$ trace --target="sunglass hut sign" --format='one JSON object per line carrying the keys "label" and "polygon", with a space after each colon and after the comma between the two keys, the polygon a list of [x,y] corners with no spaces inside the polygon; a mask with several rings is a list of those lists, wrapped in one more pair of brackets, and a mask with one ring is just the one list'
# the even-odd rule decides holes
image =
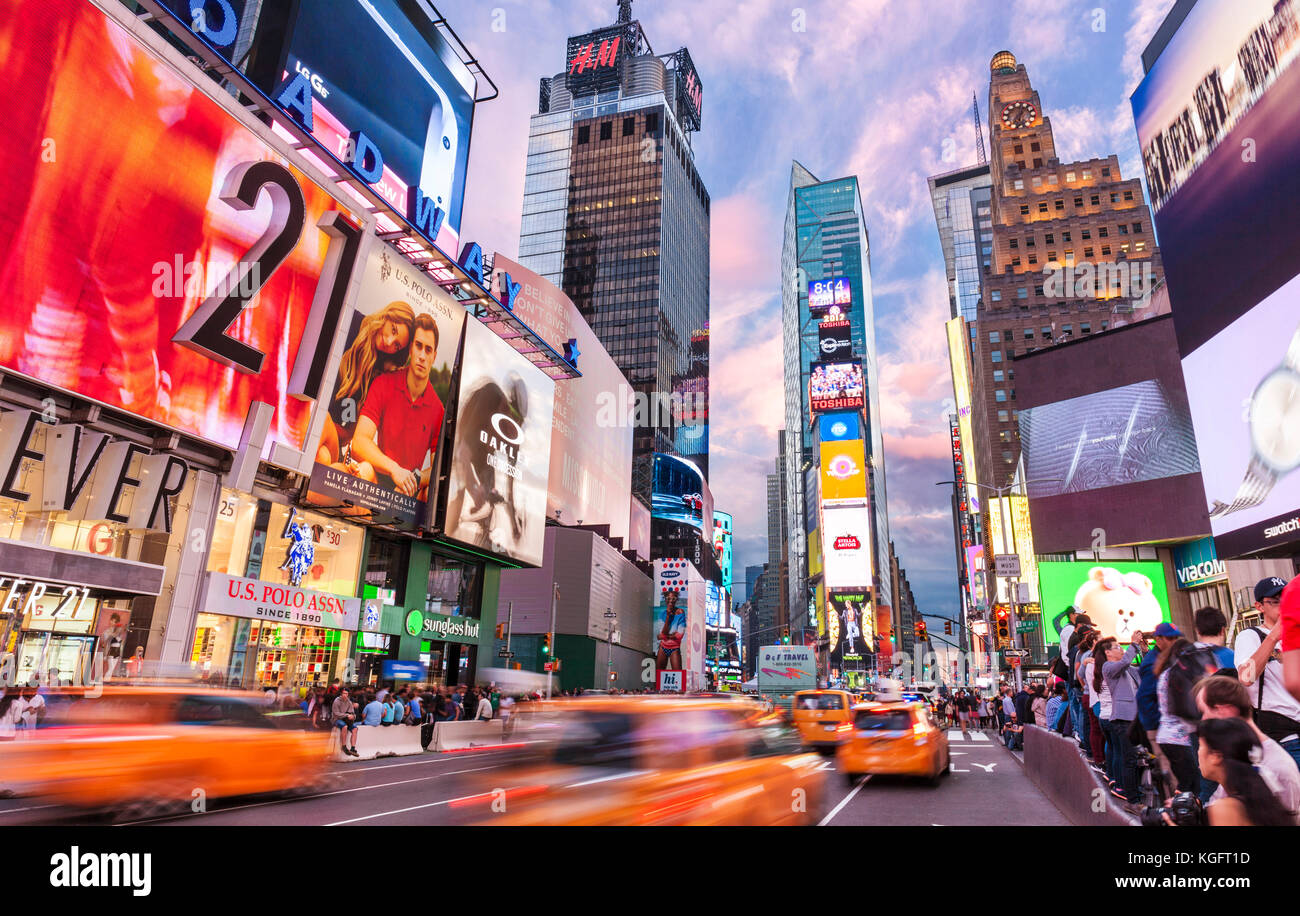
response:
{"label": "sunglass hut sign", "polygon": [[407,615],[405,625],[408,634],[412,636],[432,634],[444,639],[469,642],[477,641],[479,637],[480,621],[473,618],[455,617],[412,610]]}

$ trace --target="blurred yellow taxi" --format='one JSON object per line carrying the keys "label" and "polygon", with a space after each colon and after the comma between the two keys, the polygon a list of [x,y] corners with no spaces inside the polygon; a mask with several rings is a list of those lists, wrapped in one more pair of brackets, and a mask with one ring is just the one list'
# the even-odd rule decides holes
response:
{"label": "blurred yellow taxi", "polygon": [[329,734],[307,729],[305,717],[274,713],[259,693],[167,686],[105,687],[97,698],[78,690],[55,690],[47,695],[47,715],[41,727],[16,740],[0,744],[0,784],[25,795],[42,796],[56,803],[87,809],[111,810],[124,817],[156,816],[221,797],[309,790],[327,779]]}
{"label": "blurred yellow taxi", "polygon": [[500,772],[484,777],[483,791],[451,803],[475,823],[483,825],[745,825],[816,824],[825,800],[823,762],[817,755],[801,753],[797,733],[769,716],[761,704],[701,698],[604,697],[547,702],[521,726],[515,737],[527,746]]}
{"label": "blurred yellow taxi", "polygon": [[848,738],[839,748],[837,757],[840,769],[852,785],[861,775],[907,775],[925,777],[934,787],[949,770],[950,757],[946,731],[936,725],[925,703],[914,701],[887,701],[861,704],[852,709],[852,729]]}
{"label": "blurred yellow taxi", "polygon": [[792,702],[792,719],[805,747],[835,749],[847,739],[852,729],[851,712],[855,699],[853,695],[846,691],[831,689],[819,689],[795,692]]}

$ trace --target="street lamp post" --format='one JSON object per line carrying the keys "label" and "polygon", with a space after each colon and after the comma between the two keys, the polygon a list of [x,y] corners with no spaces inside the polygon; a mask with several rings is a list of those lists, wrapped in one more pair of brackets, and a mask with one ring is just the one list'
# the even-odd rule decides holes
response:
{"label": "street lamp post", "polygon": [[614,636],[617,618],[617,613],[613,611],[612,606],[615,590],[615,578],[612,570],[598,562],[594,565],[610,576],[611,589],[610,604],[603,616],[607,621],[607,668],[606,689],[611,689],[610,685],[613,681],[612,642]]}

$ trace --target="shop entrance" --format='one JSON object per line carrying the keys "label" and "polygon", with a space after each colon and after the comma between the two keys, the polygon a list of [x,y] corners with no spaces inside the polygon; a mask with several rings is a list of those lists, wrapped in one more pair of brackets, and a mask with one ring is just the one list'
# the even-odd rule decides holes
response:
{"label": "shop entrance", "polygon": [[351,634],[336,630],[200,613],[191,658],[191,666],[202,678],[219,680],[232,686],[264,688],[281,685],[290,690],[328,685],[338,670],[341,658],[346,655],[342,640]]}

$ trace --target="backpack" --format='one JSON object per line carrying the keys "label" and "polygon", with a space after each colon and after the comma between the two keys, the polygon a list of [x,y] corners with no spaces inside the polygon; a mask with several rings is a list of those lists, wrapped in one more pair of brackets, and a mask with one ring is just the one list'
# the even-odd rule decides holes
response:
{"label": "backpack", "polygon": [[[1263,693],[1269,662],[1260,668],[1257,678],[1257,688],[1254,715],[1255,722],[1264,734],[1278,743],[1300,733],[1300,723],[1283,714],[1263,708]],[[1257,634],[1262,642],[1268,636],[1261,627],[1251,627],[1250,629]]]}
{"label": "backpack", "polygon": [[1184,650],[1172,660],[1169,666],[1168,698],[1169,712],[1190,723],[1200,722],[1201,715],[1195,699],[1195,688],[1201,680],[1218,672],[1219,668],[1218,660],[1210,647],[1193,646]]}

